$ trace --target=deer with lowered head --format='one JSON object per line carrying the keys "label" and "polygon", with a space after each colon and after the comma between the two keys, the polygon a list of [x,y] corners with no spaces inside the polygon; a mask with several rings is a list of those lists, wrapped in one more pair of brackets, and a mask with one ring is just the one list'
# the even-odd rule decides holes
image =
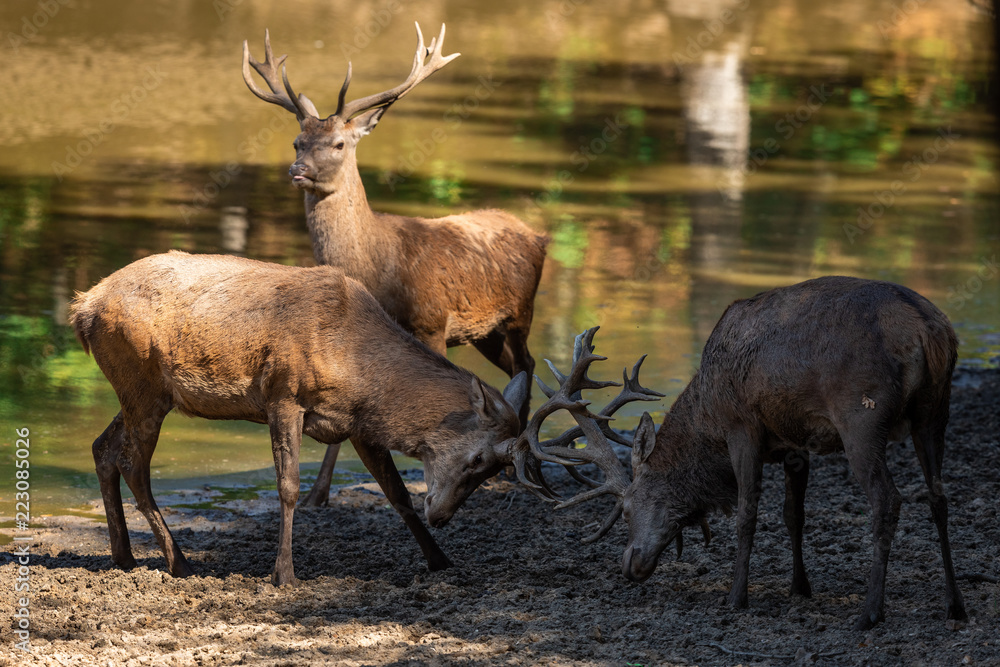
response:
{"label": "deer with lowered head", "polygon": [[[443,354],[448,346],[471,344],[512,378],[521,371],[531,374],[535,365],[527,344],[548,237],[533,231],[517,218],[500,210],[480,210],[434,219],[378,213],[371,210],[357,166],[357,142],[372,131],[388,108],[422,81],[461,54],[441,55],[445,26],[427,47],[417,24],[418,43],[410,74],[403,83],[391,89],[348,102],[346,97],[352,74],[350,62],[334,114],[321,119],[313,103],[304,95],[295,93],[288,80],[283,57],[274,58],[267,31],[263,64],[252,57],[246,40],[243,45],[243,77],[250,90],[259,98],[288,110],[298,118],[301,131],[294,143],[296,158],[289,171],[293,184],[304,192],[306,217],[317,263],[335,266],[363,284],[393,318],[431,348]],[[331,476],[340,446],[336,444],[329,446],[316,482],[304,504],[318,505],[327,503]],[[526,395],[523,404],[516,406],[522,423],[526,421],[530,400]],[[251,68],[260,75],[270,90],[261,89],[253,79]]]}
{"label": "deer with lowered head", "polygon": [[[803,560],[804,500],[809,471],[809,454],[843,451],[871,506],[874,550],[867,595],[854,629],[865,630],[883,620],[885,586],[889,553],[902,502],[886,463],[887,442],[910,436],[928,488],[931,513],[939,536],[944,570],[946,619],[965,620],[967,616],[955,576],[947,530],[947,505],[941,479],[952,374],[957,359],[957,338],[946,316],[929,301],[908,288],[887,282],[832,276],[769,291],[730,304],[705,344],[701,367],[670,409],[657,434],[647,413],[639,423],[632,450],[633,482],[626,487],[619,483],[608,488],[620,496],[629,536],[622,564],[623,575],[636,582],[652,576],[664,547],[676,540],[680,553],[682,529],[700,524],[707,544],[711,536],[705,517],[711,512],[737,507],[737,552],[735,574],[728,600],[735,607],[746,607],[749,568],[764,462],[783,463],[786,483],[784,519],[791,538],[793,561],[791,594],[812,595]],[[606,439],[590,438],[586,449],[610,449]],[[617,474],[612,459],[606,456],[609,479]],[[582,355],[576,363],[589,366],[594,357]],[[560,456],[573,457],[573,450],[561,450]],[[581,408],[576,406],[574,416],[580,422]],[[542,446],[537,456],[552,454]]]}
{"label": "deer with lowered head", "polygon": [[171,575],[186,576],[193,572],[172,536],[151,493],[150,465],[163,419],[173,408],[192,417],[245,420],[269,425],[281,508],[278,553],[272,579],[276,585],[295,583],[291,546],[293,514],[299,493],[299,448],[303,433],[329,445],[350,437],[361,459],[415,537],[432,571],[451,565],[415,511],[391,457],[392,449],[423,461],[427,491],[423,511],[430,526],[442,527],[479,484],[512,463],[525,483],[541,487],[538,462],[516,438],[521,428],[517,411],[527,393],[527,374],[519,373],[501,394],[404,331],[360,284],[333,266],[291,267],[228,256],[192,255],[176,251],[142,259],[120,269],[74,300],[71,321],[80,342],[92,355],[120,398],[121,410],[92,446],[106,512],[113,560],[124,569],[135,567],[123,511],[120,482],[123,476],[162,549]]}

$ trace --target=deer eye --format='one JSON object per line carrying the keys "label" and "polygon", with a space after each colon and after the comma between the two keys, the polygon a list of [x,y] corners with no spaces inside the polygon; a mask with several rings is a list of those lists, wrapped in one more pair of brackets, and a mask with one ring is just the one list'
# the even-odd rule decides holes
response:
{"label": "deer eye", "polygon": [[342,150],[345,146],[345,142],[341,141],[335,147],[335,149],[340,150]]}
{"label": "deer eye", "polygon": [[473,467],[477,467],[481,465],[483,461],[483,459],[482,455],[478,455],[474,458],[473,463]]}

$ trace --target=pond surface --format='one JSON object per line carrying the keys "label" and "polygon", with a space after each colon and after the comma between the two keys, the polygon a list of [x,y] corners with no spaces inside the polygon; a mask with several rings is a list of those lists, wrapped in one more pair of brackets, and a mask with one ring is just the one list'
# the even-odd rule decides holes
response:
{"label": "pond surface", "polygon": [[[929,0],[908,14],[865,1],[737,0],[599,3],[585,0],[485,3],[440,2],[429,9],[405,2],[156,1],[139,3],[69,0],[50,16],[35,3],[13,0],[1,6],[4,100],[0,106],[0,439],[3,470],[12,470],[14,428],[31,428],[34,513],[66,512],[99,497],[89,446],[118,410],[114,392],[65,326],[68,299],[134,259],[173,248],[196,252],[232,252],[284,264],[313,264],[300,195],[286,177],[297,127],[291,115],[250,95],[239,74],[241,41],[259,55],[267,26],[277,53],[289,53],[289,77],[325,113],[332,112],[348,58],[354,62],[353,97],[384,90],[403,80],[411,60],[416,19],[430,36],[447,20],[446,51],[464,54],[396,105],[357,151],[369,198],[375,210],[431,216],[484,207],[505,208],[552,237],[530,344],[535,356],[566,365],[575,332],[600,324],[596,350],[611,359],[595,375],[611,378],[645,352],[644,383],[669,395],[662,403],[628,405],[618,423],[628,428],[645,407],[660,417],[697,367],[703,343],[728,302],[766,289],[825,274],[847,274],[902,282],[927,296],[950,316],[961,338],[961,364],[996,365],[1000,350],[997,155],[985,106],[989,23],[971,4]],[[274,483],[266,427],[187,419],[172,414],[165,423],[154,462],[154,489]],[[498,387],[507,379],[471,349],[452,349],[448,356]],[[308,440],[301,459],[318,462],[324,447]],[[338,465],[360,468],[346,447]],[[14,485],[3,482],[0,498],[8,507]]]}

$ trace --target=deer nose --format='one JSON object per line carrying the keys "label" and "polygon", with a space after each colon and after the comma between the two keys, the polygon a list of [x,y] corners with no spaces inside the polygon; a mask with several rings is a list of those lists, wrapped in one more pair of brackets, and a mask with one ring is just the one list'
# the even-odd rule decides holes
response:
{"label": "deer nose", "polygon": [[307,166],[301,163],[296,162],[291,165],[289,169],[289,175],[293,177],[300,176],[306,176],[309,170]]}
{"label": "deer nose", "polygon": [[656,559],[652,559],[652,563],[643,561],[641,550],[635,548],[635,546],[630,544],[626,549],[623,555],[622,564],[622,573],[624,577],[634,582],[642,582],[649,578],[653,573],[657,564]]}
{"label": "deer nose", "polygon": [[444,508],[436,506],[434,493],[430,493],[425,498],[425,518],[430,526],[436,528],[440,528],[446,525],[451,518],[453,513]]}

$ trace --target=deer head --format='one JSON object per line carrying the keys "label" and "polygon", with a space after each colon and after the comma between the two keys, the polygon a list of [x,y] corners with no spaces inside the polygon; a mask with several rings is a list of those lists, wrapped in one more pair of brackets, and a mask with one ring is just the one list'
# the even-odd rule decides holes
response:
{"label": "deer head", "polygon": [[[425,47],[423,35],[417,23],[418,42],[410,74],[403,83],[389,90],[349,102],[345,101],[352,74],[352,65],[348,63],[347,74],[339,94],[337,111],[324,119],[320,118],[315,106],[305,95],[295,93],[289,82],[284,62],[287,55],[274,59],[269,38],[269,31],[265,31],[265,60],[262,64],[250,55],[247,40],[243,44],[243,77],[250,90],[261,99],[280,106],[294,114],[299,121],[301,132],[295,141],[296,159],[289,170],[294,186],[322,197],[338,190],[338,176],[344,172],[345,165],[356,166],[355,152],[358,141],[373,130],[387,109],[430,75],[461,54],[442,56],[441,49],[445,35],[445,25],[441,27],[440,34]],[[261,89],[253,80],[251,66],[262,78],[271,92]]]}
{"label": "deer head", "polygon": [[634,436],[632,454],[633,482],[625,493],[623,511],[628,527],[628,541],[623,555],[622,566],[623,575],[630,580],[640,582],[646,580],[656,569],[660,555],[665,547],[676,539],[679,558],[682,550],[682,526],[692,525],[682,511],[674,511],[681,505],[666,500],[670,511],[651,511],[652,508],[664,509],[664,493],[673,488],[669,480],[663,479],[664,475],[650,466],[645,462],[655,445],[656,433],[651,417],[645,412]]}
{"label": "deer head", "polygon": [[656,445],[657,436],[651,417],[645,412],[634,436],[631,459],[634,480],[625,493],[623,511],[628,527],[628,539],[622,562],[622,573],[628,579],[638,582],[647,580],[656,569],[661,552],[676,539],[677,554],[680,559],[683,548],[683,528],[700,525],[706,546],[712,538],[704,507],[693,501],[697,494],[691,494],[691,487],[698,485],[697,475],[688,470],[679,474],[668,468],[651,465],[648,460]]}
{"label": "deer head", "polygon": [[425,500],[425,517],[430,525],[437,528],[444,526],[475,489],[487,479],[497,474],[509,461],[507,454],[509,444],[519,431],[518,411],[512,406],[521,406],[528,393],[527,373],[521,372],[511,380],[501,395],[474,377],[470,389],[471,411],[453,412],[445,417],[435,432],[428,437],[429,443],[421,455],[427,489]]}
{"label": "deer head", "polygon": [[[599,327],[594,327],[578,335],[575,340],[572,368],[567,376],[562,374],[550,360],[545,361],[560,385],[558,390],[551,389],[535,376],[536,382],[548,399],[532,416],[524,432],[510,444],[510,451],[521,481],[532,492],[544,499],[556,502],[556,509],[566,508],[606,494],[618,496],[615,507],[596,533],[583,540],[588,543],[598,540],[608,532],[623,512],[624,501],[630,482],[611,445],[611,441],[632,447],[632,441],[612,429],[609,424],[615,412],[628,403],[635,401],[653,401],[663,397],[661,393],[642,387],[638,377],[645,355],[635,363],[630,377],[626,368],[623,372],[623,383],[592,380],[587,374],[592,363],[607,358],[594,354],[593,338]],[[564,465],[573,477],[591,488],[569,499],[559,501],[544,482],[539,465],[540,460]],[[560,410],[567,410],[578,424],[552,440],[539,441],[539,432],[542,422],[550,415]],[[618,395],[596,415],[587,409],[589,402],[582,398],[582,390],[606,388],[610,386],[624,386]],[[592,462],[604,473],[605,481],[601,483],[581,475],[574,466]],[[644,435],[647,428],[652,431],[652,420],[646,412],[636,436]],[[573,442],[585,435],[588,443],[582,448],[573,448]]]}

